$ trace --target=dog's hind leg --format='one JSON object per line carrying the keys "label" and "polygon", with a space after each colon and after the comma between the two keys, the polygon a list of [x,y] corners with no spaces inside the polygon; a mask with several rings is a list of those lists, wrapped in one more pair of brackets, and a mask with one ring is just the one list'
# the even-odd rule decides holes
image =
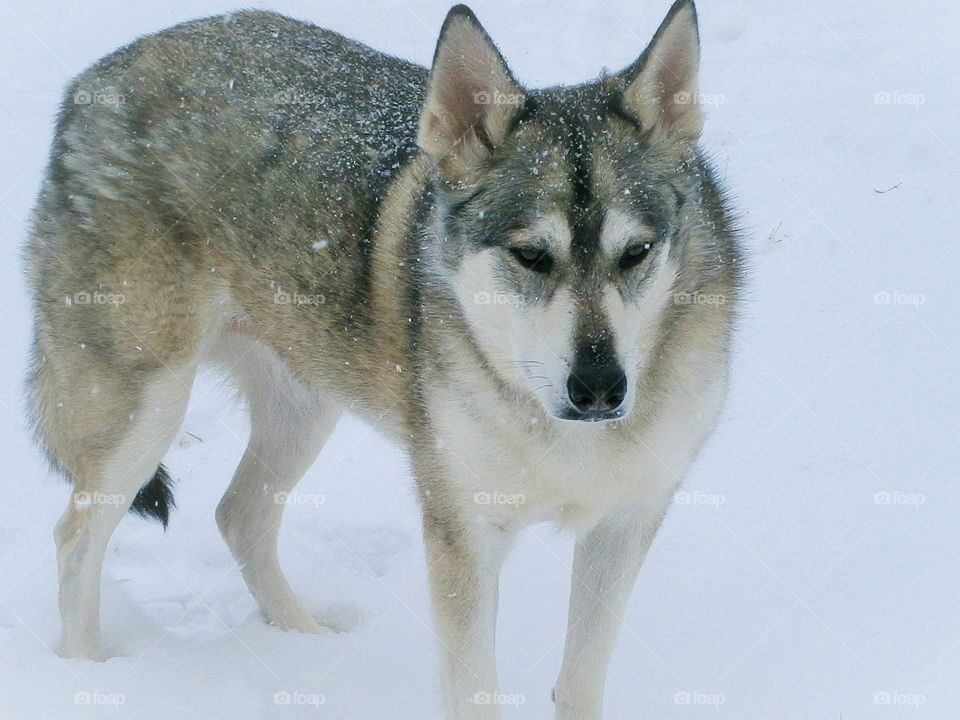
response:
{"label": "dog's hind leg", "polygon": [[250,339],[234,336],[217,350],[221,365],[233,364],[229,369],[245,398],[250,417],[251,432],[248,445],[231,483],[215,512],[218,526],[241,570],[244,579],[267,622],[286,630],[319,633],[326,630],[305,611],[293,592],[280,567],[278,556],[278,535],[284,509],[296,484],[313,463],[336,424],[341,411],[328,405],[297,381],[274,351]]}
{"label": "dog's hind leg", "polygon": [[120,520],[137,498],[136,510],[166,520],[164,474],[158,467],[182,420],[196,369],[195,363],[152,370],[144,376],[88,368],[76,377],[53,380],[52,369],[42,360],[34,372],[34,399],[38,401],[38,425],[54,462],[72,479],[74,485],[68,506],[55,528],[60,591],[59,604],[62,622],[62,654],[69,657],[102,658],[100,627],[100,589],[102,568],[108,541]]}

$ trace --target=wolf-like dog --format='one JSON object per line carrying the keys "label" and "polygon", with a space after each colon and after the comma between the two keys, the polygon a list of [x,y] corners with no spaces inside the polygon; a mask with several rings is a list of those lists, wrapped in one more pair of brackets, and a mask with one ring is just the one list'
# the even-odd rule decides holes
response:
{"label": "wolf-like dog", "polygon": [[577,86],[529,90],[517,80],[471,10],[454,6],[442,27],[431,69],[382,54],[330,31],[268,12],[248,11],[184,23],[121,48],[85,71],[68,87],[25,254],[36,324],[27,394],[37,436],[54,466],[72,482],[74,492],[56,529],[64,656],[101,658],[100,586],[105,550],[113,531],[128,508],[167,522],[173,496],[161,459],[177,433],[199,366],[217,365],[241,390],[251,421],[250,443],[216,512],[216,521],[264,617],[279,628],[316,633],[325,627],[304,610],[281,571],[276,548],[284,497],[313,463],[342,412],[354,412],[407,448],[416,474],[449,720],[498,719],[495,631],[499,567],[519,528],[550,520],[577,533],[564,660],[553,692],[558,719],[600,719],[606,672],[631,586],[676,487],[718,418],[726,391],[735,306],[742,275],[736,218],[698,142],[703,120],[697,85],[699,42],[694,2],[677,0],[646,50],[630,67]]}

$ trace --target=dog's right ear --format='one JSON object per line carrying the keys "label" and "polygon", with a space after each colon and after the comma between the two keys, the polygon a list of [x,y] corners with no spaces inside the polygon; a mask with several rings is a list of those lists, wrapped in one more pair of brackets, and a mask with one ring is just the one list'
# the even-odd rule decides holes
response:
{"label": "dog's right ear", "polygon": [[417,144],[431,158],[443,175],[451,179],[463,179],[507,137],[513,115],[523,103],[522,90],[513,78],[500,53],[471,10],[463,5],[457,5],[450,10],[442,28],[433,61],[427,98],[421,114]]}

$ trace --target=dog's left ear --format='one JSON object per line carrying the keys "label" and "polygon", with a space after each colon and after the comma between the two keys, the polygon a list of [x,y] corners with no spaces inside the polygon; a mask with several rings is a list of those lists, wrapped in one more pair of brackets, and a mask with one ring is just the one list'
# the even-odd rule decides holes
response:
{"label": "dog's left ear", "polygon": [[622,99],[624,109],[639,121],[644,131],[651,131],[654,136],[661,134],[675,140],[695,142],[703,127],[703,116],[699,108],[697,82],[700,51],[696,10],[693,0],[676,0],[643,55],[623,73],[626,83]]}
{"label": "dog's left ear", "polygon": [[461,179],[507,137],[512,117],[523,102],[522,90],[514,80],[501,55],[471,10],[462,4],[450,9],[442,28],[434,58],[427,97],[421,116],[417,143],[442,170]]}

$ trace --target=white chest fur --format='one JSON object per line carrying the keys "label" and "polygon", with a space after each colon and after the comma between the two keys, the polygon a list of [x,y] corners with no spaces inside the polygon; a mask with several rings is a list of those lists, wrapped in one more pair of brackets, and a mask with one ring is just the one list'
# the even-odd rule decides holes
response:
{"label": "white chest fur", "polygon": [[432,393],[429,402],[439,453],[446,472],[447,493],[464,511],[498,524],[519,526],[550,519],[579,532],[587,530],[608,513],[626,505],[639,505],[658,515],[664,508],[717,419],[725,392],[724,379],[701,382],[692,395],[688,383],[683,394],[667,393],[659,399],[657,413],[644,417],[642,405],[632,420],[614,425],[561,422],[544,417],[517,417],[516,409],[492,393],[474,394],[480,400],[469,407],[448,391]]}

